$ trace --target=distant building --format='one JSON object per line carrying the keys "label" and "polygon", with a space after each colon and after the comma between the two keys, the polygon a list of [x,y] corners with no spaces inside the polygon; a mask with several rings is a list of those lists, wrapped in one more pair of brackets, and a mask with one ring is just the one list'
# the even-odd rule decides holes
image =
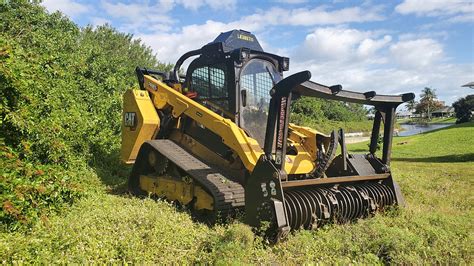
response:
{"label": "distant building", "polygon": [[413,114],[411,111],[408,111],[405,110],[397,112],[397,118],[403,119],[406,118],[411,118]]}
{"label": "distant building", "polygon": [[375,115],[376,114],[370,113],[369,112],[366,116],[367,119],[372,120],[374,119]]}
{"label": "distant building", "polygon": [[454,112],[454,107],[446,106],[438,110],[434,111],[431,113],[433,117],[452,117],[454,115],[455,111]]}

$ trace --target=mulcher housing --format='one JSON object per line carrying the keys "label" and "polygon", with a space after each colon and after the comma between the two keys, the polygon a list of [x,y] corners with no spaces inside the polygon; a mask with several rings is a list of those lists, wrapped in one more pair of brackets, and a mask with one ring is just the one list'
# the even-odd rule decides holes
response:
{"label": "mulcher housing", "polygon": [[[134,164],[129,183],[130,190],[136,194],[150,193],[190,206],[194,211],[212,218],[230,215],[240,210],[245,212],[245,221],[256,228],[266,224],[268,236],[275,240],[282,239],[293,229],[317,227],[328,222],[345,222],[368,216],[390,205],[403,205],[403,199],[399,188],[393,179],[389,167],[396,107],[414,98],[413,93],[392,96],[378,95],[374,90],[362,93],[343,90],[341,85],[327,86],[310,81],[311,74],[308,70],[283,78],[283,72],[289,70],[289,58],[264,52],[254,35],[241,29],[219,34],[214,41],[197,50],[186,53],[177,62],[173,70],[169,73],[140,68],[136,69],[140,90],[131,90],[125,94],[122,130],[122,160]],[[349,154],[346,148],[343,130],[335,130],[328,135],[309,128],[289,123],[290,102],[302,96],[356,103],[374,106],[376,111],[374,119],[369,152],[365,154]],[[380,130],[383,123],[382,158],[376,156]],[[183,76],[178,72],[184,61],[196,56]],[[339,145],[341,153],[336,154]]]}

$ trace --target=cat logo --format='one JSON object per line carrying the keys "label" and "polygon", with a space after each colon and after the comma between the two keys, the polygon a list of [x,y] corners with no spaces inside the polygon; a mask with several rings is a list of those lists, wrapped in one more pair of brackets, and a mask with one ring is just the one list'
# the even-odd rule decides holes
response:
{"label": "cat logo", "polygon": [[126,127],[130,127],[133,131],[136,126],[137,123],[136,118],[136,113],[134,112],[126,112],[124,116],[124,126]]}

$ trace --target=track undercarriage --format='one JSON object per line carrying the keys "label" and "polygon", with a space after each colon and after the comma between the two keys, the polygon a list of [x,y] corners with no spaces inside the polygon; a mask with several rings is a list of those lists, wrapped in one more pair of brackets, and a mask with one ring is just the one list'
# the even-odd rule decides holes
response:
{"label": "track undercarriage", "polygon": [[136,194],[140,194],[149,193],[188,206],[201,216],[205,216],[207,220],[211,222],[220,217],[224,218],[232,215],[243,209],[245,203],[243,186],[239,184],[194,156],[170,140],[155,140],[146,142],[142,147],[140,151],[139,156],[144,158],[140,162],[135,164],[131,175],[129,184],[130,190]]}

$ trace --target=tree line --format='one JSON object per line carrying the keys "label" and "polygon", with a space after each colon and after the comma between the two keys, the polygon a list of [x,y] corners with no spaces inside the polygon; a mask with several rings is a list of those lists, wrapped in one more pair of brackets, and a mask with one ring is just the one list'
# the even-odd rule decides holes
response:
{"label": "tree line", "polygon": [[0,168],[2,172],[0,183],[0,229],[14,230],[27,225],[66,204],[71,203],[87,193],[94,183],[103,181],[99,176],[117,177],[122,169],[118,159],[123,91],[137,85],[134,69],[137,65],[169,71],[170,66],[159,62],[150,48],[129,34],[121,33],[109,26],[91,27],[80,27],[59,12],[50,14],[35,1],[0,1]]}
{"label": "tree line", "polygon": [[[418,102],[414,100],[407,102],[406,107],[408,111],[413,111],[417,114],[424,116],[431,121],[433,112],[440,109],[444,107],[444,103],[437,99],[436,90],[428,87],[425,87],[422,91]],[[472,118],[472,112],[474,109],[474,95],[469,95],[465,97],[460,99],[453,103],[456,119],[457,117],[457,123],[469,122]]]}

